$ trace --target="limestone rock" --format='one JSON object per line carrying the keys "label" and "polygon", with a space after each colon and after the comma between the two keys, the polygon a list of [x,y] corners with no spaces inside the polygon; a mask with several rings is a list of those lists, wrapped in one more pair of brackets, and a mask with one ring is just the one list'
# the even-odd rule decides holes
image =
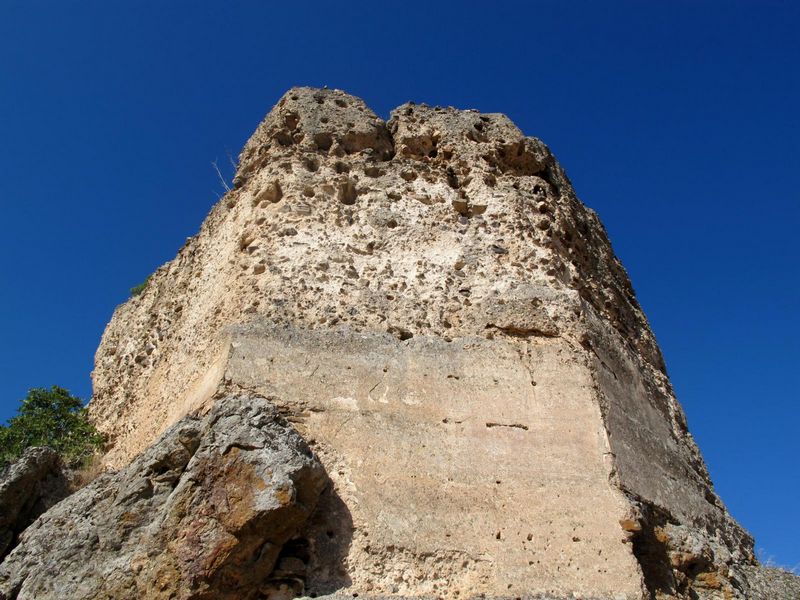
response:
{"label": "limestone rock", "polygon": [[746,566],[743,570],[745,574],[746,596],[749,600],[792,600],[800,598],[800,579],[797,575],[778,568],[759,566]]}
{"label": "limestone rock", "polygon": [[7,467],[0,476],[0,561],[12,549],[19,534],[39,516],[69,494],[69,483],[64,466],[58,455],[53,449],[44,447],[33,447],[27,449],[19,459]]}
{"label": "limestone rock", "polygon": [[[173,260],[156,271],[143,292],[117,309],[97,351],[90,415],[114,444],[107,461],[123,466],[186,413],[207,410],[220,398],[245,392],[271,397],[313,447],[331,477],[336,501],[323,502],[315,518],[346,515],[333,536],[344,559],[325,563],[323,551],[309,558],[305,588],[318,595],[335,591],[363,596],[535,596],[603,598],[744,598],[747,566],[755,563],[752,539],[730,516],[716,494],[666,374],[662,356],[627,277],[596,214],[579,202],[563,170],[543,142],[523,134],[506,116],[405,103],[384,123],[360,100],[337,90],[294,88],[279,101],[243,149],[234,186]],[[320,549],[326,536],[308,535]]]}
{"label": "limestone rock", "polygon": [[0,598],[5,600],[90,599],[101,598],[126,599],[253,598],[287,582],[272,575],[283,546],[307,521],[328,481],[323,469],[302,440],[266,400],[242,397],[221,400],[205,418],[187,417],[175,424],[153,445],[120,472],[105,474],[47,512],[24,532],[17,547],[0,566]]}

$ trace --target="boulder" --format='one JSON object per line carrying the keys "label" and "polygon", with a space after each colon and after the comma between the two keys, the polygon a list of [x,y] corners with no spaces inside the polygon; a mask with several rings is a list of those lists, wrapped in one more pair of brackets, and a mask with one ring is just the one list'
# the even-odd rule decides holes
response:
{"label": "boulder", "polygon": [[20,533],[45,511],[67,496],[70,491],[69,481],[63,464],[58,454],[52,449],[45,447],[33,447],[27,449],[19,459],[5,468],[0,476],[0,561],[13,548]]}
{"label": "boulder", "polygon": [[205,417],[189,416],[179,421],[127,467],[118,472],[105,474],[46,513],[23,533],[18,545],[0,566],[0,599],[45,600],[112,598],[116,600],[163,599],[249,599],[287,589],[293,594],[302,592],[302,565],[292,565],[291,556],[280,556],[283,548],[308,520],[328,482],[325,472],[306,444],[268,401],[258,398],[222,398]]}

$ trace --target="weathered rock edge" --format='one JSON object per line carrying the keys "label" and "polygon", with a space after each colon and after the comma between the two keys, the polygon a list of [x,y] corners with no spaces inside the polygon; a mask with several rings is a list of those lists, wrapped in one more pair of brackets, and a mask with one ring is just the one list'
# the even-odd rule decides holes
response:
{"label": "weathered rock edge", "polygon": [[53,449],[44,447],[33,447],[25,450],[22,456],[12,464],[4,468],[0,476],[0,561],[16,546],[17,536],[39,516],[70,493],[70,486],[63,462]]}
{"label": "weathered rock edge", "polygon": [[96,599],[250,599],[288,585],[295,594],[303,590],[291,577],[274,570],[283,545],[307,522],[329,480],[306,444],[268,401],[256,398],[228,398],[219,402],[205,418],[187,416],[168,430],[159,440],[122,471],[106,474],[48,511],[24,532],[17,547],[0,566],[0,600]]}

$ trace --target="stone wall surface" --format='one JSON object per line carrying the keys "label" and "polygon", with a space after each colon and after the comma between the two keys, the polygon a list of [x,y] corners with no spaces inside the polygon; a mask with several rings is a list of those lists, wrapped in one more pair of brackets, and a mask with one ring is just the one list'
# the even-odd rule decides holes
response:
{"label": "stone wall surface", "polygon": [[534,338],[519,345],[502,340],[470,337],[447,340],[422,335],[403,342],[388,334],[307,331],[253,324],[234,328],[224,386],[276,398],[325,465],[351,513],[355,534],[347,556],[354,588],[379,593],[451,595],[596,592],[628,598],[641,597],[641,580],[630,544],[626,544],[620,522],[629,516],[627,498],[609,483],[608,446],[589,371],[578,360],[575,350],[559,338]]}
{"label": "stone wall surface", "polygon": [[274,107],[242,150],[234,188],[213,209],[196,236],[152,276],[145,290],[117,309],[96,354],[91,417],[113,442],[107,462],[124,466],[180,417],[211,411],[220,398],[242,394],[268,397],[309,443],[331,477],[333,496],[320,502],[315,518],[331,521],[330,551],[340,558],[324,564],[311,556],[305,580],[306,590],[378,596],[517,597],[540,595],[610,598],[745,598],[748,589],[745,567],[754,563],[752,538],[730,517],[716,494],[667,377],[661,354],[623,269],[596,214],[579,202],[565,174],[543,142],[523,135],[505,115],[405,104],[383,122],[360,100],[340,91],[295,87]]}

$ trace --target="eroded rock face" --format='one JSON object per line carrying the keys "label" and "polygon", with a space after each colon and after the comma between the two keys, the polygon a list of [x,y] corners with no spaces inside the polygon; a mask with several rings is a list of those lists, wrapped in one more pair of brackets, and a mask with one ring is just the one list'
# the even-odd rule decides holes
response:
{"label": "eroded rock face", "polygon": [[167,427],[191,411],[206,410],[219,398],[244,393],[271,397],[313,447],[331,476],[334,494],[315,515],[346,515],[328,535],[308,533],[309,543],[343,559],[325,562],[321,551],[309,558],[306,585],[316,595],[343,589],[352,594],[456,597],[549,595],[553,597],[722,599],[746,597],[744,566],[754,563],[752,538],[730,517],[716,494],[667,377],[660,351],[598,217],[577,199],[564,172],[542,141],[526,136],[504,115],[405,104],[384,123],[358,99],[336,90],[293,88],[279,101],[243,149],[234,190],[225,196],[174,260],[157,270],[144,292],[117,309],[97,351],[91,416],[114,442],[108,461],[124,465]]}
{"label": "eroded rock face", "polygon": [[242,151],[237,188],[214,208],[197,235],[188,241],[175,259],[155,272],[145,291],[117,309],[98,350],[93,378],[95,391],[90,410],[99,427],[116,441],[109,460],[120,465],[147,446],[162,430],[212,395],[206,377],[217,363],[211,347],[225,327],[256,316],[309,328],[350,327],[361,330],[447,337],[490,334],[494,328],[515,327],[510,318],[530,319],[528,307],[559,323],[559,330],[575,330],[575,307],[555,302],[536,308],[538,289],[576,293],[637,352],[637,360],[664,380],[661,357],[623,269],[613,252],[597,216],[578,201],[562,170],[542,141],[524,136],[505,115],[407,105],[397,108],[386,124],[356,98],[339,91],[298,88],[286,93]]}
{"label": "eroded rock face", "polygon": [[269,597],[282,587],[293,595],[302,591],[302,566],[292,567],[290,556],[276,565],[283,548],[306,523],[328,483],[324,470],[305,443],[266,400],[254,398],[225,398],[205,418],[187,417],[170,428],[156,443],[120,472],[104,475],[47,512],[24,532],[19,544],[0,566],[0,598],[24,600],[112,598],[116,599],[243,599]]}
{"label": "eroded rock face", "polygon": [[23,455],[0,474],[0,561],[14,547],[18,535],[39,516],[69,494],[70,488],[64,465],[58,455],[53,449],[44,447],[33,447],[26,450]]}
{"label": "eroded rock face", "polygon": [[744,568],[746,579],[745,595],[750,600],[789,600],[800,598],[800,577],[793,573],[777,568],[758,566],[749,566]]}

